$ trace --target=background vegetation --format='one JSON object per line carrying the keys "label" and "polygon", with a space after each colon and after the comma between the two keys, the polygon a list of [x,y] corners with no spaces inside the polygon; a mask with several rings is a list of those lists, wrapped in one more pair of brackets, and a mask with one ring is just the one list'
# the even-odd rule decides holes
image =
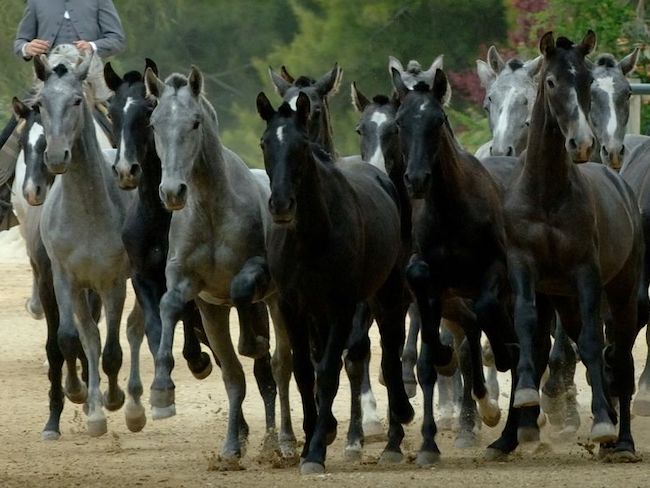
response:
{"label": "background vegetation", "polygon": [[[367,96],[391,91],[387,70],[387,56],[393,54],[404,62],[414,58],[428,66],[438,54],[445,53],[445,65],[455,89],[449,116],[461,140],[471,151],[489,138],[486,120],[481,109],[482,92],[475,73],[475,59],[483,56],[492,42],[509,55],[535,56],[539,34],[549,29],[578,41],[589,27],[598,32],[599,52],[611,52],[621,57],[638,44],[645,47],[639,74],[645,80],[650,73],[647,64],[650,54],[644,45],[650,38],[645,20],[646,14],[639,0],[213,0],[114,0],[128,37],[128,50],[112,61],[119,72],[142,68],[145,56],[154,58],[164,75],[174,71],[187,72],[192,62],[202,68],[207,78],[207,93],[219,113],[223,141],[254,166],[260,166],[258,142],[263,127],[255,111],[254,100],[258,91],[273,92],[267,71],[269,65],[277,69],[283,64],[295,75],[322,76],[336,61],[344,68],[344,77],[340,92],[332,100],[335,140],[340,154],[358,153],[358,141],[354,129],[357,117],[350,104],[349,85],[354,79]],[[0,64],[0,123],[8,119],[10,98],[25,91],[31,76],[31,65],[14,57],[11,52],[14,35],[24,7],[23,0],[0,0]],[[649,132],[648,122],[644,122],[644,131]]]}

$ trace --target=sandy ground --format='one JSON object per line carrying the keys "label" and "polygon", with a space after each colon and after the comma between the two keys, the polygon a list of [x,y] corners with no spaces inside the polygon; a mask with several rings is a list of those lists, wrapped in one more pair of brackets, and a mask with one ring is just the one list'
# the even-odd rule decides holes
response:
{"label": "sandy ground", "polygon": [[[141,433],[133,434],[128,431],[121,411],[108,414],[110,432],[101,438],[90,438],[86,433],[84,414],[80,406],[66,402],[61,424],[62,438],[54,442],[41,442],[40,433],[46,420],[48,380],[44,366],[46,323],[32,320],[23,309],[30,289],[30,271],[17,233],[13,230],[0,236],[0,487],[147,486],[165,487],[322,486],[390,487],[395,486],[462,486],[645,487],[650,485],[650,419],[636,417],[633,425],[638,451],[647,458],[645,462],[632,465],[612,465],[600,463],[584,446],[590,423],[588,409],[589,394],[584,379],[584,370],[580,364],[577,375],[584,424],[575,440],[560,444],[548,428],[542,431],[542,443],[521,449],[506,462],[490,463],[482,459],[484,447],[497,437],[502,426],[492,429],[483,426],[479,448],[464,450],[453,449],[453,432],[442,432],[437,437],[444,458],[435,468],[419,469],[412,461],[420,441],[421,395],[415,397],[416,421],[408,426],[404,446],[408,461],[396,466],[380,466],[375,463],[383,447],[381,443],[367,444],[362,462],[344,462],[343,452],[349,407],[349,386],[344,378],[334,408],[339,422],[339,436],[328,452],[327,474],[301,478],[296,467],[278,469],[258,458],[264,429],[263,407],[252,376],[252,360],[242,359],[250,382],[243,410],[252,430],[247,452],[242,461],[243,470],[234,472],[216,471],[214,466],[224,435],[227,411],[227,402],[218,370],[201,383],[194,379],[185,365],[180,351],[182,329],[178,327],[175,370],[177,417],[162,421],[150,421]],[[143,378],[146,400],[154,366],[147,350],[143,348]],[[302,439],[299,395],[292,384],[293,417],[296,434]],[[639,339],[635,352],[637,375],[645,357],[645,344]],[[121,385],[125,389],[128,370],[128,342],[123,338],[125,361],[121,374]],[[373,334],[373,378],[377,377],[379,340]],[[375,389],[381,413],[386,409],[386,391],[378,384]],[[134,299],[130,292],[128,307]],[[506,405],[506,398],[501,398],[502,407]]]}

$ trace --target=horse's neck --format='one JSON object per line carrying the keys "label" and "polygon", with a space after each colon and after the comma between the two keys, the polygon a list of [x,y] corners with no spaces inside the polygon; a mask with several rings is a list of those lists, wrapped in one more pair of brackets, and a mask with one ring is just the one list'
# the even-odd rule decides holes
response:
{"label": "horse's neck", "polygon": [[441,204],[446,205],[450,203],[455,202],[464,194],[464,171],[459,152],[459,147],[451,130],[445,121],[441,129],[439,149],[433,169],[432,173],[431,196],[428,200],[434,203],[438,206]]}
{"label": "horse's neck", "polygon": [[193,201],[199,211],[208,213],[215,217],[221,215],[224,207],[223,200],[232,197],[232,188],[230,184],[224,148],[221,144],[216,129],[208,124],[202,124],[202,147],[193,165],[190,178],[192,186],[197,190],[189,192],[188,200]]}
{"label": "horse's neck", "polygon": [[102,207],[110,200],[104,172],[107,165],[98,144],[93,117],[87,105],[84,101],[83,120],[83,127],[80,134],[73,144],[70,163],[66,174],[60,177],[62,186],[65,190],[63,194],[75,199],[81,196],[84,207]]}
{"label": "horse's neck", "polygon": [[301,182],[296,191],[296,231],[303,238],[319,247],[324,243],[328,235],[332,224],[330,220],[329,207],[325,194],[325,186],[328,179],[332,177],[331,170],[322,163],[310,152],[310,156],[301,164],[304,172]]}
{"label": "horse's neck", "polygon": [[331,125],[329,107],[327,100],[324,101],[325,109],[322,114],[322,120],[320,132],[319,137],[319,143],[335,160],[337,156],[334,144],[333,137],[333,133]]}
{"label": "horse's neck", "polygon": [[394,149],[388,156],[386,162],[386,166],[391,168],[389,177],[397,190],[400,202],[400,216],[402,233],[403,239],[410,240],[411,236],[412,222],[412,213],[411,202],[404,179],[405,167],[405,163],[401,151],[398,149],[400,144],[396,144]]}
{"label": "horse's neck", "polygon": [[143,161],[143,165],[142,177],[138,185],[138,194],[140,201],[144,203],[149,207],[162,209],[164,208],[160,199],[159,192],[159,188],[162,177],[162,169],[160,160],[153,143],[148,143],[146,147]]}
{"label": "horse's neck", "polygon": [[534,195],[542,201],[554,201],[557,194],[564,191],[569,182],[569,173],[572,164],[565,147],[565,138],[546,101],[544,93],[544,85],[540,83],[540,87],[533,111],[530,128],[526,155],[519,182],[526,187],[535,190],[527,194]]}

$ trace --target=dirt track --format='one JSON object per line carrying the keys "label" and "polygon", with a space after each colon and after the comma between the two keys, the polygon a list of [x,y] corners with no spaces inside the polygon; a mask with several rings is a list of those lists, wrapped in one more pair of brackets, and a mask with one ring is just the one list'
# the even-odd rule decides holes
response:
{"label": "dirt track", "polygon": [[[128,431],[121,411],[109,414],[109,434],[95,440],[85,434],[85,419],[80,406],[66,402],[61,424],[62,438],[55,442],[40,441],[40,433],[46,419],[48,382],[44,363],[45,323],[31,320],[22,307],[30,289],[30,272],[26,261],[14,244],[7,253],[6,238],[0,240],[0,487],[139,486],[173,487],[246,486],[348,486],[363,487],[422,486],[467,487],[472,486],[635,487],[650,487],[650,418],[634,418],[633,426],[638,450],[647,460],[636,465],[607,465],[596,460],[582,444],[589,425],[588,400],[583,368],[579,365],[578,376],[583,422],[579,437],[571,442],[558,444],[549,429],[544,429],[542,443],[513,454],[508,462],[490,463],[481,460],[484,447],[498,436],[501,426],[494,429],[482,428],[480,449],[459,450],[452,448],[453,433],[443,432],[437,437],[444,459],[433,469],[419,469],[412,462],[390,467],[375,464],[383,444],[368,444],[362,463],[348,463],[342,459],[349,406],[348,384],[343,378],[335,406],[340,435],[328,451],[327,474],[302,478],[295,467],[279,469],[257,459],[264,429],[263,409],[252,375],[252,360],[243,360],[250,381],[244,411],[251,428],[250,441],[241,472],[222,472],[213,470],[225,430],[227,403],[222,382],[216,369],[209,378],[200,383],[191,376],[177,347],[177,365],[175,371],[177,416],[168,420],[148,423],[143,432],[134,435]],[[404,445],[407,458],[412,458],[419,444],[419,414],[408,428]],[[292,384],[294,429],[301,440],[301,408],[298,394]],[[143,379],[146,397],[152,374],[152,361],[143,347]],[[639,339],[635,352],[637,375],[645,357],[645,344]],[[123,338],[125,362],[121,375],[121,384],[125,389],[128,370],[128,342]],[[381,413],[386,409],[385,390],[377,385],[376,390]],[[420,395],[413,402],[417,414],[422,411]],[[376,349],[372,366],[376,372],[380,352]],[[380,346],[377,338],[373,336],[373,348]],[[182,342],[179,336],[175,342],[179,346]]]}

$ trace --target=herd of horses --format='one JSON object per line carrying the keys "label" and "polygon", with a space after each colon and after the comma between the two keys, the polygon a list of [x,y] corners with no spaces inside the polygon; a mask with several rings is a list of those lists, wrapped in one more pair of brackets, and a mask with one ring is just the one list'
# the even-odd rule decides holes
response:
{"label": "herd of horses", "polygon": [[[488,459],[502,459],[524,442],[536,441],[544,418],[574,434],[579,425],[573,379],[577,356],[585,365],[592,392],[590,437],[610,461],[638,461],[630,424],[634,383],[633,343],[648,319],[650,272],[650,138],[625,136],[631,91],[625,76],[636,66],[638,49],[618,62],[609,54],[590,60],[597,38],[590,30],[579,44],[547,32],[541,39],[537,59],[504,61],[493,46],[477,66],[493,139],[471,155],[459,145],[444,109],[452,93],[439,56],[427,71],[413,60],[405,67],[395,57],[388,60],[393,93],[367,98],[353,82],[351,99],[358,112],[361,155],[339,158],[333,142],[328,99],[340,87],[342,71],[338,65],[319,79],[268,70],[282,104],[275,107],[263,92],[257,96],[257,112],[266,125],[260,141],[266,171],[250,170],[239,156],[221,144],[217,113],[204,94],[202,73],[198,68],[160,80],[157,64],[147,58],[144,72],[116,73],[109,62],[104,79],[114,95],[110,103],[111,135],[107,139],[96,127],[84,86],[90,63],[41,56],[34,59],[35,74],[44,85],[32,105],[13,99],[23,152],[14,183],[14,201],[34,276],[34,291],[26,306],[31,315],[46,317],[51,409],[42,437],[57,440],[64,399],[83,404],[91,437],[107,433],[105,410],[125,409],[127,428],[137,433],[147,424],[138,360],[145,335],[156,367],[149,398],[154,420],[175,416],[173,338],[177,321],[184,325],[183,355],[193,375],[201,380],[212,372],[212,358],[200,348],[205,343],[221,371],[229,404],[227,431],[220,457],[238,463],[249,430],[241,408],[247,386],[238,354],[254,358],[254,374],[265,407],[266,438],[285,460],[299,462],[301,474],[324,472],[327,446],[336,438],[337,421],[331,411],[343,365],[349,378],[352,396],[345,457],[358,460],[366,437],[386,434],[378,418],[369,378],[369,326],[376,321],[381,337],[381,379],[388,392],[388,433],[380,463],[401,462],[404,427],[415,415],[409,400],[419,383],[423,393],[422,443],[415,462],[425,467],[439,460],[433,405],[434,385],[439,382],[441,409],[461,396],[457,447],[474,445],[477,422],[496,427],[501,417],[496,371],[510,371],[512,382],[507,418],[501,436],[487,448]],[[131,360],[126,396],[117,381],[122,359],[119,331],[129,277],[138,298],[126,321]],[[293,372],[302,399],[305,445],[299,454],[290,412],[289,383]],[[633,406],[636,415],[650,415],[650,367],[646,365]],[[229,313],[235,307],[241,331],[236,349],[230,336]],[[97,325],[102,309],[108,330],[103,351]],[[104,394],[100,389],[100,357],[109,385]],[[280,395],[280,426],[276,431],[275,404]],[[272,323],[276,350],[269,353]],[[487,381],[483,367],[491,364]]]}

